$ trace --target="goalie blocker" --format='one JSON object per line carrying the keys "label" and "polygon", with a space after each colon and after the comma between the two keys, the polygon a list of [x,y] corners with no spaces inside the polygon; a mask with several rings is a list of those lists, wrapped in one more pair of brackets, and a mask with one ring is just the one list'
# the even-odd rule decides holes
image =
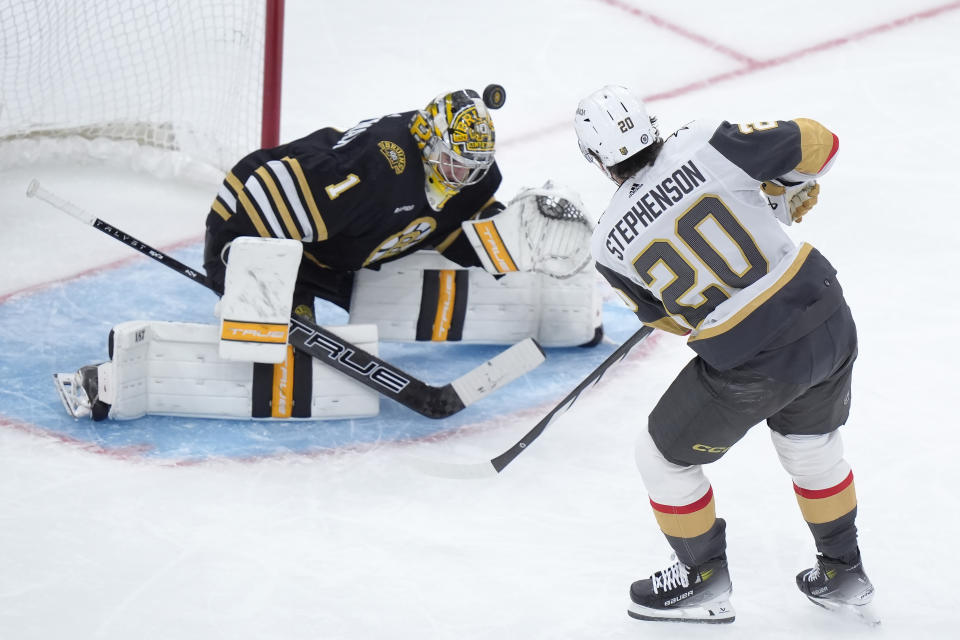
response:
{"label": "goalie blocker", "polygon": [[[151,321],[133,321],[117,325],[110,333],[108,350],[111,361],[81,368],[77,373],[53,375],[66,410],[76,418],[91,415],[95,421],[110,418],[119,420],[134,419],[148,414],[212,418],[315,419],[370,417],[379,414],[379,395],[369,388],[289,346],[284,360],[276,364],[235,361],[220,357],[220,329],[214,325]],[[329,327],[332,332],[371,353],[377,353],[377,327],[370,325]]]}

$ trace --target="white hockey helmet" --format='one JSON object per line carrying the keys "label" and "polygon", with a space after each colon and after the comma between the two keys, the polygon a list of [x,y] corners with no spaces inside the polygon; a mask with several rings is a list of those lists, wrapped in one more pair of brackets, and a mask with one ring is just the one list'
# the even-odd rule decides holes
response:
{"label": "white hockey helmet", "polygon": [[610,178],[609,168],[625,160],[659,140],[659,134],[647,112],[643,101],[629,90],[621,86],[607,85],[583,98],[578,105],[574,123],[581,151],[588,161],[598,165]]}

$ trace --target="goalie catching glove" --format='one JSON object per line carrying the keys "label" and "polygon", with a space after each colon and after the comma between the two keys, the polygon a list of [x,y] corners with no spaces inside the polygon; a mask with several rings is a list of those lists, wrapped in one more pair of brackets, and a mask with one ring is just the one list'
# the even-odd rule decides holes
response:
{"label": "goalie catching glove", "polygon": [[590,243],[593,226],[584,214],[584,208],[578,196],[571,192],[557,187],[549,181],[540,188],[526,188],[512,199],[503,211],[487,219],[466,221],[461,225],[485,270],[495,275],[521,271],[532,271],[563,279],[571,277],[583,270],[591,262]]}
{"label": "goalie catching glove", "polygon": [[776,182],[765,182],[761,184],[761,188],[774,210],[774,214],[780,221],[789,226],[794,222],[801,222],[803,217],[817,203],[820,187],[816,181],[809,181],[796,185],[786,187]]}

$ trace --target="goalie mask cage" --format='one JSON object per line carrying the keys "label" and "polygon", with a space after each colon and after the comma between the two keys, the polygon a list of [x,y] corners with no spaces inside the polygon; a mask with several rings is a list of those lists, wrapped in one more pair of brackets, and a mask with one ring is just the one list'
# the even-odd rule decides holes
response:
{"label": "goalie mask cage", "polygon": [[2,54],[0,61],[0,169],[55,157],[94,157],[160,173],[184,173],[187,167],[199,164],[226,171],[254,148],[278,145],[284,0],[6,0],[0,3]]}

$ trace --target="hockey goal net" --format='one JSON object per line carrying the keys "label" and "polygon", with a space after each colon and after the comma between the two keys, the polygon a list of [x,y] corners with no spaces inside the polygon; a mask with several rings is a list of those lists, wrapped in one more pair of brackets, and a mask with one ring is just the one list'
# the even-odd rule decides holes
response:
{"label": "hockey goal net", "polygon": [[52,157],[91,156],[128,162],[134,157],[148,170],[179,173],[183,166],[199,163],[225,171],[253,148],[277,144],[279,124],[280,68],[282,45],[283,0],[8,0],[0,3],[0,36],[3,52],[0,62],[0,169]]}

